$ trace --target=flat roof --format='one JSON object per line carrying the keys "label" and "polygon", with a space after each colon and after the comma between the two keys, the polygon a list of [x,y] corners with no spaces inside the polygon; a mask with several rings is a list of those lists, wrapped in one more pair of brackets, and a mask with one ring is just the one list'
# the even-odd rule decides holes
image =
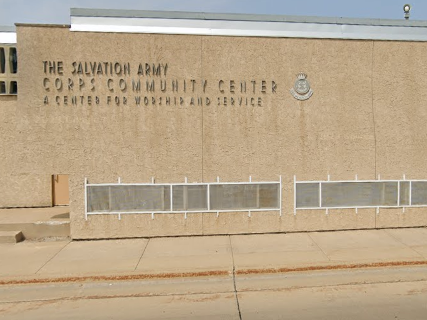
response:
{"label": "flat roof", "polygon": [[16,32],[16,30],[15,26],[4,26],[0,25],[0,32]]}
{"label": "flat roof", "polygon": [[82,32],[142,33],[200,35],[228,36],[294,38],[343,39],[372,40],[417,41],[427,41],[427,21],[407,20],[403,18],[399,20],[383,19],[362,19],[276,15],[242,14],[192,12],[164,11],[121,10],[71,8],[71,31]]}
{"label": "flat roof", "polygon": [[169,19],[209,20],[236,21],[278,22],[310,23],[325,24],[340,24],[357,25],[380,26],[394,26],[417,27],[427,27],[427,21],[422,20],[390,19],[374,19],[356,18],[334,17],[301,16],[283,15],[255,14],[219,13],[196,12],[174,11],[128,10],[102,9],[70,8],[71,16],[79,17],[106,17],[129,18],[146,18]]}

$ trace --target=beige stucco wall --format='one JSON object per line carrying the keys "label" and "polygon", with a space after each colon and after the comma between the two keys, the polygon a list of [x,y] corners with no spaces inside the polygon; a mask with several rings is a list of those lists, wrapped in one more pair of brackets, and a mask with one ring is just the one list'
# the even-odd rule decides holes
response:
{"label": "beige stucco wall", "polygon": [[0,208],[19,207],[36,207],[51,206],[52,202],[51,197],[51,177],[47,174],[41,174],[34,170],[22,170],[21,164],[27,163],[32,161],[32,152],[31,148],[27,148],[28,141],[31,141],[31,136],[22,137],[22,130],[26,125],[20,116],[20,110],[17,96],[0,96],[0,148],[1,152],[0,161]]}
{"label": "beige stucco wall", "polygon": [[[18,26],[19,73],[19,116],[16,120],[21,130],[16,135],[19,145],[12,149],[10,140],[1,142],[16,155],[29,155],[19,161],[20,173],[45,175],[70,174],[71,228],[72,238],[99,238],[171,235],[247,233],[413,226],[427,225],[427,209],[408,209],[403,214],[401,210],[383,209],[377,215],[373,209],[345,210],[315,211],[303,210],[293,213],[293,175],[302,180],[333,179],[374,179],[379,173],[383,179],[407,178],[420,179],[427,177],[425,164],[427,112],[424,103],[427,93],[423,88],[427,81],[427,43],[310,39],[239,38],[230,37],[69,32],[67,28]],[[189,182],[214,181],[218,175],[224,181],[271,180],[278,180],[281,174],[283,178],[283,216],[275,212],[239,213],[221,213],[187,214],[156,214],[154,221],[150,215],[123,215],[120,222],[116,216],[91,216],[84,221],[84,177],[91,182],[115,182],[119,176],[125,182],[149,182],[154,175],[157,182],[182,182],[186,176]],[[43,89],[43,78],[55,79],[55,75],[45,75],[42,60],[64,62],[64,78],[79,78],[70,74],[72,61],[94,61],[129,62],[133,69],[139,62],[168,63],[167,79],[208,81],[205,93],[199,85],[192,91],[166,94],[172,97],[210,96],[215,98],[209,106],[127,105],[56,105],[54,96],[68,94],[66,86],[59,92]],[[277,82],[277,93],[219,93],[218,80]],[[300,103],[289,93],[300,71],[307,73],[314,95],[308,100]],[[262,97],[262,106],[218,106],[215,99],[219,97]],[[110,94],[105,85],[97,86],[93,92],[88,85],[79,90],[75,89],[76,94],[106,96]],[[5,161],[5,172],[14,171],[17,163]],[[121,94],[117,87],[112,95],[133,97],[131,90]],[[105,83],[107,76],[94,76],[96,82]],[[47,106],[43,101],[45,95],[50,99]],[[165,95],[156,90],[156,96]]]}

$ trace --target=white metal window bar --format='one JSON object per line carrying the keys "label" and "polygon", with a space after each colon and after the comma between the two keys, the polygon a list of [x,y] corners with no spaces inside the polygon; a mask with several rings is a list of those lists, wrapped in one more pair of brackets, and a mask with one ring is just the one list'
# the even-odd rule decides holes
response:
{"label": "white metal window bar", "polygon": [[[357,209],[371,208],[375,208],[378,214],[380,208],[401,208],[404,213],[406,208],[427,207],[427,180],[407,180],[404,174],[402,180],[381,180],[378,174],[378,180],[358,180],[357,174],[354,180],[341,180],[331,181],[329,174],[327,180],[309,181],[297,181],[296,175],[294,178],[294,214],[295,216],[298,210],[325,210],[327,215],[329,209],[355,209],[357,214]],[[393,204],[381,205],[347,205],[327,206],[322,201],[324,194],[322,193],[325,185],[330,184],[337,184],[340,183],[350,184],[355,183],[361,184],[366,183],[390,183],[390,187],[393,183],[396,190],[396,197]],[[298,206],[297,199],[297,192],[298,186],[304,184],[308,184],[313,186],[317,185],[318,191],[318,199],[314,199],[317,205],[307,206]],[[401,193],[405,183],[407,186],[407,199],[402,198]],[[418,193],[418,198],[416,203],[414,203],[413,198],[415,193]],[[416,185],[422,185],[417,189]]]}
{"label": "white metal window bar", "polygon": [[[282,217],[282,177],[280,176],[279,181],[268,181],[252,182],[251,176],[248,182],[219,182],[218,176],[216,182],[208,183],[189,183],[186,177],[184,183],[156,183],[152,177],[152,183],[123,183],[119,177],[117,183],[89,183],[86,177],[84,181],[85,195],[85,219],[87,220],[89,215],[118,215],[119,220],[121,220],[121,215],[126,214],[151,214],[153,220],[155,214],[176,213],[184,213],[185,220],[188,213],[207,213],[211,212],[216,213],[218,217],[220,212],[248,212],[248,216],[251,217],[251,212],[278,211]],[[119,211],[111,210],[111,188],[108,189],[109,206],[109,210],[95,211],[89,210],[88,192],[89,188],[95,187],[116,187],[119,186],[148,186],[165,187],[168,192],[168,199],[165,199],[168,206],[158,210],[121,210]],[[211,196],[212,194],[212,188],[219,186],[234,186],[240,186],[244,185],[251,186],[256,186],[258,192],[256,202],[257,206],[249,208],[229,208],[223,209],[213,208]],[[205,198],[206,204],[206,208],[198,209],[189,209],[186,205],[181,209],[177,209],[174,205],[174,191],[180,187],[191,187],[193,186],[206,187]],[[274,206],[266,207],[260,207],[260,199],[259,190],[260,186],[276,186],[277,198]]]}

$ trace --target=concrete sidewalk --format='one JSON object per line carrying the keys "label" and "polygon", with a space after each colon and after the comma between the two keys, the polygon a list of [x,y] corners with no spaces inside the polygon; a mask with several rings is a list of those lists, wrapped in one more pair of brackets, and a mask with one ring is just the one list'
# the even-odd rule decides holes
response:
{"label": "concrete sidewalk", "polygon": [[240,235],[115,240],[87,241],[25,242],[14,244],[0,244],[0,284],[61,281],[79,278],[88,278],[93,280],[97,277],[115,279],[171,278],[178,277],[241,275],[310,270],[361,268],[380,266],[417,265],[427,265],[427,228],[409,228],[405,229],[371,230],[282,234]]}

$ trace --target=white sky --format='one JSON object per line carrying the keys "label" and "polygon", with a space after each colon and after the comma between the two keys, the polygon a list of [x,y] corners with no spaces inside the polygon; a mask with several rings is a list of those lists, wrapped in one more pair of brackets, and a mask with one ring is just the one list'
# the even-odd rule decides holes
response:
{"label": "white sky", "polygon": [[[368,18],[397,19],[403,19],[403,6],[406,1],[395,0],[274,0],[0,0],[0,25],[12,25],[16,23],[49,23],[70,24],[70,8],[134,9],[139,10],[191,11],[202,12],[270,14],[317,16]],[[406,0],[412,5],[411,20],[427,20],[427,0]]]}

